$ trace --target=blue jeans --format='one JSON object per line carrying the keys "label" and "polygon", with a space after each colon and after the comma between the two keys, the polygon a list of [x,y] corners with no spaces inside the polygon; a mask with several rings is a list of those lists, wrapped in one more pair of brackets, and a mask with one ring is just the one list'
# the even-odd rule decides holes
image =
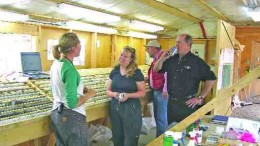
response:
{"label": "blue jeans", "polygon": [[156,123],[156,128],[157,130],[156,135],[157,137],[164,133],[167,128],[168,124],[167,113],[168,97],[166,99],[162,97],[162,91],[158,90],[154,90],[153,93],[153,99],[154,111],[154,115]]}

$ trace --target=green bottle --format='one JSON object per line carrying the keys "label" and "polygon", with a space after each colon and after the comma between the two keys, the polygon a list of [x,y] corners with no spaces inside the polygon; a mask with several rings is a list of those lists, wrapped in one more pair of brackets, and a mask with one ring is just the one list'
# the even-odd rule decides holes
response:
{"label": "green bottle", "polygon": [[171,134],[170,135],[171,132],[170,131],[166,131],[164,135],[163,142],[163,146],[172,146],[173,140],[173,138]]}

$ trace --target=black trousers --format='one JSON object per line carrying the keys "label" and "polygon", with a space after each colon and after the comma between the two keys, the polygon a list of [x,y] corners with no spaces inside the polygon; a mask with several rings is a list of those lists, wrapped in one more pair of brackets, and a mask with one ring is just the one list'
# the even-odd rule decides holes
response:
{"label": "black trousers", "polygon": [[198,109],[198,107],[196,107],[192,108],[187,106],[185,102],[189,99],[185,98],[173,98],[169,97],[167,110],[168,122],[169,124],[173,122],[179,122],[186,118],[187,117]]}
{"label": "black trousers", "polygon": [[129,99],[123,103],[119,103],[116,99],[113,99],[110,103],[109,114],[112,126],[112,133],[113,137],[112,138],[114,145],[115,146],[137,146],[138,144],[139,137],[141,132],[142,120],[141,108],[141,104],[139,99]]}

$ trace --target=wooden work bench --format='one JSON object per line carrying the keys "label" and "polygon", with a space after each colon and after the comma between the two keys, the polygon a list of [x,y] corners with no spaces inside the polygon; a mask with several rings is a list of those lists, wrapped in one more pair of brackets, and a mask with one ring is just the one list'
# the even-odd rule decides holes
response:
{"label": "wooden work bench", "polygon": [[[19,122],[0,126],[0,146],[10,146],[14,145],[28,141],[40,138],[51,134],[50,121],[50,115],[45,115],[47,116],[38,117],[27,120],[26,120]],[[108,102],[104,103],[103,103],[87,107],[86,109],[87,113],[87,120],[88,122],[93,121],[99,119],[108,115]],[[42,145],[40,144],[33,144],[36,145]],[[33,142],[36,143],[38,142]]]}
{"label": "wooden work bench", "polygon": [[[14,123],[3,125],[0,126],[0,146],[10,146],[14,145],[33,140],[33,145],[36,146],[45,145],[52,146],[54,141],[53,138],[52,132],[50,126],[50,115],[46,115],[46,116],[37,117],[30,119]],[[87,117],[87,122],[89,122],[97,120],[106,117],[108,117],[108,110],[109,102],[105,102],[107,103],[102,103],[86,107]],[[147,95],[143,98],[141,98],[141,102],[143,109],[142,109],[144,114],[147,114],[146,105],[149,101],[148,95],[149,96],[150,92],[147,92]],[[48,136],[44,139],[46,140],[41,140],[40,138]],[[46,141],[44,142],[41,141]]]}
{"label": "wooden work bench", "polygon": [[[27,119],[22,121],[0,125],[0,146],[10,146],[14,145],[23,146],[27,146],[31,145],[36,146],[46,146],[44,145],[52,146],[54,141],[53,139],[53,135],[50,126],[50,114],[42,116],[38,116],[34,118]],[[89,106],[86,108],[87,116],[87,122],[89,122],[97,120],[103,118],[108,117],[108,110],[109,102],[103,102],[105,103],[101,103]],[[108,73],[113,69],[111,68],[100,68],[96,69],[84,69],[78,70],[82,77],[83,76]],[[149,99],[149,98],[146,97],[149,96],[150,92],[148,92],[147,96],[141,99],[144,114],[146,114],[146,105]],[[143,71],[148,70],[149,66],[145,65],[139,66],[139,68]],[[29,82],[31,86],[35,88],[40,91],[41,91],[42,94],[45,94],[41,89],[37,87],[31,82]],[[30,143],[28,144],[20,144],[26,142]],[[47,94],[46,97],[48,97]],[[28,142],[31,141],[33,142]]]}

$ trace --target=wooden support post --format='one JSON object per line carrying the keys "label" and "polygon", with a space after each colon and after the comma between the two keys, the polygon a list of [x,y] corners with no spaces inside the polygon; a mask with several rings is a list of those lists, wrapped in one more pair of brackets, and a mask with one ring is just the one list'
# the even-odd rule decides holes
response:
{"label": "wooden support post", "polygon": [[96,45],[97,39],[97,32],[93,32],[92,34],[91,49],[91,68],[96,68],[97,66],[97,49]]}
{"label": "wooden support post", "polygon": [[115,62],[116,58],[116,54],[117,44],[116,46],[117,39],[117,35],[112,35],[112,39],[111,46],[112,49],[110,50],[112,51],[111,54],[111,67],[113,67],[114,66],[116,61]]}
{"label": "wooden support post", "polygon": [[146,39],[142,39],[142,43],[140,44],[142,44],[140,49],[141,49],[140,63],[139,65],[144,65],[146,62],[145,63],[146,59],[146,48],[143,46],[146,45]]}

